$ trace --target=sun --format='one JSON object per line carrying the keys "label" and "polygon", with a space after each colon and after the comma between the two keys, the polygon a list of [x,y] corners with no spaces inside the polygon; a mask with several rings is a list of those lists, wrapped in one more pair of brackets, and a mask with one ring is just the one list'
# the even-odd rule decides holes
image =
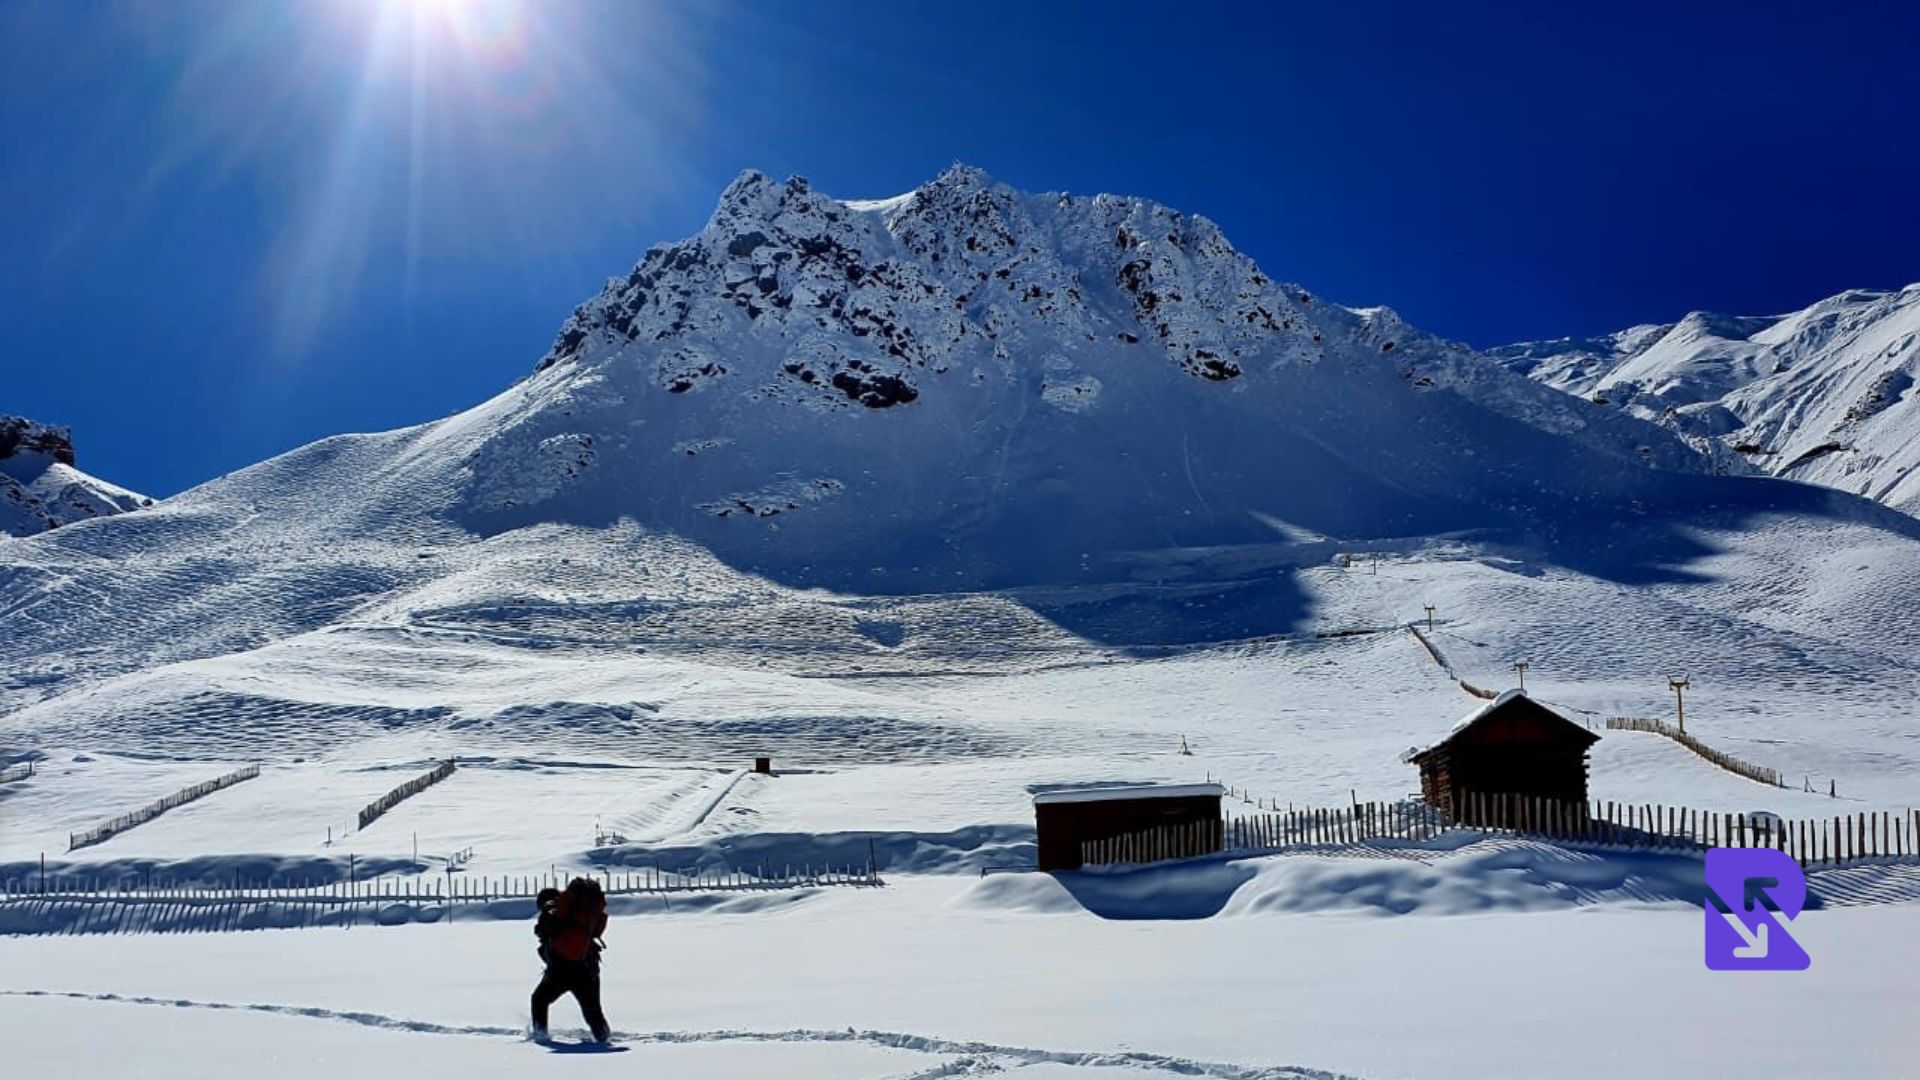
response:
{"label": "sun", "polygon": [[272,171],[278,208],[271,246],[259,257],[271,331],[268,354],[302,358],[366,268],[390,274],[410,291],[432,261],[508,247],[534,255],[559,251],[682,181],[686,149],[700,134],[689,120],[703,113],[704,69],[696,22],[661,0],[312,0],[299,4],[231,4],[203,31],[169,91],[163,173],[198,159],[228,170],[246,165]]}
{"label": "sun", "polygon": [[525,42],[530,14],[525,0],[382,0],[385,8],[405,19],[409,36],[415,39],[416,47],[454,46],[470,60],[483,61],[508,58]]}

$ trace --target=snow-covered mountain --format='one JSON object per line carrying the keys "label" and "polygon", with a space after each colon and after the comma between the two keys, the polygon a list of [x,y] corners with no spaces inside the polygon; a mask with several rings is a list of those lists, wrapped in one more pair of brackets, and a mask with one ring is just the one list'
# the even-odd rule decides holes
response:
{"label": "snow-covered mountain", "polygon": [[1741,318],[1694,312],[1676,324],[1639,326],[1597,338],[1528,342],[1492,351],[1514,370],[1562,390],[1660,424],[1682,435],[1717,462],[1741,457],[1769,474],[1841,488],[1920,515],[1920,395],[1912,390],[1920,368],[1920,283],[1896,292],[1855,289],[1785,315]]}
{"label": "snow-covered mountain", "polygon": [[483,533],[544,521],[602,523],[625,516],[693,538],[735,563],[811,585],[890,590],[1011,584],[1110,575],[1127,552],[1327,536],[1421,535],[1466,527],[1540,527],[1569,502],[1642,497],[1651,482],[1643,466],[1693,470],[1699,463],[1679,438],[1518,380],[1466,349],[1417,332],[1383,309],[1350,310],[1268,277],[1205,220],[1137,199],[1021,193],[959,166],[906,197],[845,202],[752,172],[734,182],[700,235],[656,249],[569,318],[534,378],[498,406],[496,430],[473,452],[457,515]]}
{"label": "snow-covered mountain", "polygon": [[70,431],[15,416],[0,416],[0,535],[24,536],[39,533],[76,521],[115,514],[151,505],[154,500],[89,475],[76,468]]}
{"label": "snow-covered mountain", "polygon": [[[930,656],[1196,642],[1310,629],[1336,609],[1301,576],[1351,551],[1430,551],[1617,586],[1702,583],[1700,560],[1759,548],[1735,537],[1757,520],[1831,536],[1819,549],[1767,546],[1769,567],[1912,540],[1913,520],[1837,491],[1708,473],[1683,439],[1621,410],[1596,408],[1374,309],[1349,309],[1267,276],[1205,220],[1136,198],[1023,193],[959,166],[908,195],[850,202],[751,172],[734,181],[699,234],[655,249],[573,314],[530,376],[465,413],[395,432],[332,437],[201,486],[140,514],[80,524],[0,550],[0,618],[28,632],[0,633],[1,701],[36,702],[112,673],[251,650],[306,632],[365,625],[546,640],[698,644],[707,659],[728,648],[805,650],[810,665]],[[1898,568],[1880,567],[1840,590],[1809,569],[1809,596],[1777,591],[1764,605],[1851,606],[1834,638],[1860,648],[1906,617]],[[46,704],[68,723],[90,715],[62,697]],[[97,705],[123,709],[135,696],[124,686]]]}
{"label": "snow-covered mountain", "polygon": [[[15,1073],[72,1071],[77,1046],[139,1045],[125,1071],[248,1053],[337,1071],[341,1055],[538,1072],[512,1010],[532,965],[523,884],[546,876],[665,881],[673,893],[617,893],[606,982],[628,1071],[684,1076],[1284,1077],[1477,1075],[1717,1075],[1729,1023],[1760,1034],[1744,1055],[1788,1075],[1890,1073],[1914,999],[1913,866],[1869,857],[1809,866],[1805,920],[1834,1009],[1700,968],[1701,862],[1691,843],[1631,850],[1475,832],[1286,848],[1059,876],[1034,872],[1034,792],[1060,786],[1223,779],[1229,816],[1382,802],[1402,822],[1419,778],[1401,759],[1520,672],[1535,699],[1596,729],[1588,794],[1606,808],[1688,807],[1693,824],[1778,815],[1804,837],[1911,820],[1920,670],[1920,521],[1838,489],[1717,471],[1673,430],[1543,385],[1376,309],[1350,309],[1268,277],[1203,220],[1136,199],[1024,194],[960,168],[901,198],[848,202],[750,172],[732,185],[704,230],[656,250],[574,313],[528,376],[466,412],[402,430],[326,438],[135,512],[0,541],[0,766],[0,822],[0,982]],[[1764,787],[1656,734],[1606,729],[1605,716],[1671,716],[1670,675],[1686,673],[1689,733],[1789,779]],[[1381,995],[1471,953],[1499,974],[1381,1024],[1353,1024]],[[1590,1026],[1636,1030],[1626,1053],[1566,1054],[1564,995],[1539,992],[1577,967]],[[885,888],[775,887],[851,864],[885,875]],[[448,759],[453,775],[369,820],[364,807]],[[31,896],[48,881],[157,887],[146,897]],[[1639,1009],[1650,970],[1710,1011]],[[1842,1034],[1795,1056],[1808,1019]],[[1243,959],[1261,950],[1289,958],[1285,976]],[[244,765],[246,781],[173,805]],[[74,834],[138,819],[96,845]]]}

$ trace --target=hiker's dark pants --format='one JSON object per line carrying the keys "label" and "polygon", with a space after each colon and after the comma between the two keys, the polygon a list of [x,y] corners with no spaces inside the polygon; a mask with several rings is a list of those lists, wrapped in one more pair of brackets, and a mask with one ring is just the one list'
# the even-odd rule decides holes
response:
{"label": "hiker's dark pants", "polygon": [[535,1026],[543,1030],[547,1028],[549,1006],[568,992],[574,995],[585,1020],[597,1040],[605,1040],[609,1033],[609,1026],[601,1007],[599,971],[594,966],[557,963],[547,967],[531,996],[532,1019]]}

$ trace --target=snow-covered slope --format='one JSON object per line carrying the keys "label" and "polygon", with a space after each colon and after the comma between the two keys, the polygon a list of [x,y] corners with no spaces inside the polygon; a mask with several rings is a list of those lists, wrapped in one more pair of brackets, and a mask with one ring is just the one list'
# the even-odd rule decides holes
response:
{"label": "snow-covered slope", "polygon": [[86,474],[75,467],[70,431],[15,416],[0,416],[0,535],[22,536],[40,533],[75,521],[116,514],[153,504],[149,498]]}
{"label": "snow-covered slope", "polygon": [[1658,423],[1682,435],[1719,462],[1742,457],[1769,474],[1842,488],[1910,513],[1920,513],[1920,395],[1912,392],[1920,367],[1920,283],[1896,292],[1854,290],[1779,317],[1733,317],[1695,313],[1675,324],[1640,326],[1594,339],[1529,342],[1492,351],[1512,369],[1570,393]]}
{"label": "snow-covered slope", "polygon": [[848,204],[750,172],[730,186],[706,230],[685,242],[658,248],[569,319],[550,352],[471,459],[458,517],[481,533],[553,519],[595,525],[625,515],[697,540],[731,562],[801,583],[887,592],[1104,578],[1141,550],[1331,536],[1422,535],[1461,527],[1548,526],[1564,502],[1633,499],[1660,486],[1642,466],[1698,467],[1683,443],[1646,424],[1588,408],[1515,379],[1466,349],[1419,334],[1385,310],[1352,311],[1265,276],[1207,221],[1136,199],[1022,194],[958,166],[906,198]]}
{"label": "snow-covered slope", "polygon": [[[1920,526],[1873,503],[1807,485],[1699,474],[1697,454],[1656,425],[1570,397],[1409,327],[1385,309],[1350,310],[1274,280],[1232,249],[1210,222],[1136,199],[1023,194],[958,166],[906,197],[850,203],[749,172],[730,186],[704,231],[654,251],[571,317],[533,375],[463,414],[400,431],[330,438],[212,482],[137,515],[81,523],[0,549],[0,704],[18,730],[135,731],[169,715],[183,744],[205,746],[197,722],[225,719],[281,740],[509,715],[520,705],[612,700],[629,673],[564,675],[565,693],[524,683],[448,686],[446,671],[491,671],[498,662],[445,651],[450,642],[673,654],[705,667],[659,672],[663,694],[714,683],[725,666],[741,702],[802,702],[812,716],[879,709],[865,692],[826,697],[791,675],[967,669],[1320,629],[1347,620],[1389,622],[1416,614],[1416,596],[1363,603],[1315,574],[1348,551],[1480,565],[1455,597],[1512,595],[1512,571],[1556,580],[1554,618],[1603,606],[1709,632],[1737,610],[1737,637],[1792,632],[1847,653],[1834,669],[1877,673],[1911,655],[1909,553]],[[1806,583],[1793,593],[1748,591],[1756,567]],[[1816,620],[1787,596],[1847,603],[1843,622]],[[1866,562],[1838,588],[1827,565],[1839,550]],[[1697,636],[1675,629],[1642,636],[1687,648]]]}
{"label": "snow-covered slope", "polygon": [[[1075,876],[999,873],[1032,859],[1032,791],[1060,783],[1226,780],[1229,812],[1402,798],[1418,781],[1400,752],[1430,743],[1474,703],[1458,681],[1503,688],[1524,659],[1528,693],[1603,733],[1591,755],[1593,799],[1826,823],[1837,813],[1906,821],[1920,759],[1911,710],[1920,688],[1920,521],[1840,490],[1713,471],[1671,430],[1547,387],[1375,309],[1347,309],[1266,277],[1203,220],[1137,200],[1023,194],[958,168],[905,197],[850,203],[748,173],[696,237],[657,249],[573,315],[534,374],[462,414],[404,430],[327,438],[143,510],[0,543],[0,760],[36,763],[0,786],[0,882],[89,879],[211,885],[396,876],[405,886],[686,864],[721,871],[873,861],[887,888],[668,896],[617,909],[606,983],[628,1061],[670,1076],[1316,1076],[1321,1065],[1377,1075],[1705,1075],[1725,1064],[1727,1017],[1784,1033],[1799,1019],[1842,1032],[1817,1058],[1763,1040],[1736,1064],[1752,1075],[1869,1074],[1893,1052],[1887,1017],[1910,1014],[1912,945],[1890,929],[1920,893],[1912,865],[1824,866],[1809,891],[1837,908],[1794,928],[1820,959],[1801,982],[1720,993],[1700,963],[1698,858],[1448,834],[1438,840]],[[392,903],[352,932],[105,934],[108,929],[282,926],[252,909],[169,901],[139,914],[15,898],[0,939],[0,996],[39,1030],[27,1067],[115,1029],[125,1053],[78,1057],[92,1074],[206,1073],[258,1045],[381,1074],[432,1051],[473,1068],[539,1073],[516,1043],[532,958],[521,901],[407,928],[425,910]],[[1765,788],[1656,735],[1605,730],[1605,715],[1668,715],[1670,673],[1688,673],[1688,731],[1798,782]],[[1463,954],[1497,959],[1416,1027],[1381,1037],[1379,995]],[[1567,1056],[1563,1040],[1486,1036],[1486,1014],[1540,1033],[1575,1009],[1605,1029],[1639,1026],[1629,1054]],[[77,851],[71,835],[245,763],[260,774]],[[1640,999],[1650,973],[1723,1011],[1646,1034]],[[358,808],[447,757],[455,775],[363,825]],[[1540,992],[1586,972],[1565,1001]]]}

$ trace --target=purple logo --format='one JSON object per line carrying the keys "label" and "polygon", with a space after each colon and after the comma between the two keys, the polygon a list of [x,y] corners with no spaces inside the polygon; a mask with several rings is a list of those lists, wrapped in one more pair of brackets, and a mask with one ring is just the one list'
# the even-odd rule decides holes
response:
{"label": "purple logo", "polygon": [[1804,970],[1810,966],[1810,956],[1790,934],[1787,924],[1803,910],[1806,894],[1806,879],[1798,863],[1784,852],[1769,848],[1713,848],[1706,852],[1705,951],[1706,967],[1718,971]]}

